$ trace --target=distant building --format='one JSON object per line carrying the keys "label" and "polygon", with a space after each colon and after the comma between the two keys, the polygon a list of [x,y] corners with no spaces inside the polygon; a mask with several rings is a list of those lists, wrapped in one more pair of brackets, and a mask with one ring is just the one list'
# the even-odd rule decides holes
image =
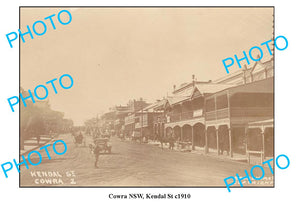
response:
{"label": "distant building", "polygon": [[154,109],[157,107],[158,102],[154,103],[149,105],[150,106],[145,107],[137,112],[135,114],[135,131],[139,131],[142,138],[145,137],[150,139],[154,139],[155,137],[155,131],[156,131],[154,123],[154,119],[158,116],[162,115],[163,114],[162,111],[158,111]]}
{"label": "distant building", "polygon": [[140,100],[133,100],[129,101],[128,105],[129,109],[130,112],[124,117],[124,134],[128,137],[130,137],[135,130],[136,128],[136,123],[140,122],[139,121],[138,116],[139,113],[138,112],[145,107],[150,105],[149,103],[145,103],[147,102],[141,98]]}
{"label": "distant building", "polygon": [[149,105],[150,104],[146,103],[142,98],[138,100],[130,100],[126,106],[120,106],[122,105],[112,107],[109,112],[106,113],[101,116],[101,123],[99,120],[98,122],[102,128],[103,129],[113,131],[119,137],[121,133],[130,136],[135,129],[136,123],[135,118],[136,120],[136,113],[143,108]]}

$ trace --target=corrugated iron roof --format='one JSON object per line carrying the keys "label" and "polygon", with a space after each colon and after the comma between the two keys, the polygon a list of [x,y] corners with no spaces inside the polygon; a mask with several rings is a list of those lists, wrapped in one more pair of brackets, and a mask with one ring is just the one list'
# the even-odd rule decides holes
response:
{"label": "corrugated iron roof", "polygon": [[200,93],[204,95],[205,94],[210,94],[218,92],[228,88],[236,86],[235,84],[223,84],[215,83],[212,83],[208,84],[196,85],[196,87],[199,91]]}

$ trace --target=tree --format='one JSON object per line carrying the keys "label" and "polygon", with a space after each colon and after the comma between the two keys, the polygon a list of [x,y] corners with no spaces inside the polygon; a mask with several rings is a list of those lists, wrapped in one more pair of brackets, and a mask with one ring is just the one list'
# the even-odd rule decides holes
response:
{"label": "tree", "polygon": [[[51,132],[55,133],[59,133],[66,128],[63,127],[67,124],[69,130],[73,125],[73,120],[68,120],[64,122],[64,113],[57,111],[52,110],[48,101],[37,101],[34,103],[28,101],[26,104],[26,108],[20,101],[20,146],[21,150],[24,150],[24,141],[32,137],[37,137],[38,143],[39,141],[40,135],[44,134],[48,134]],[[21,88],[22,95],[26,97],[30,95],[28,92]]]}

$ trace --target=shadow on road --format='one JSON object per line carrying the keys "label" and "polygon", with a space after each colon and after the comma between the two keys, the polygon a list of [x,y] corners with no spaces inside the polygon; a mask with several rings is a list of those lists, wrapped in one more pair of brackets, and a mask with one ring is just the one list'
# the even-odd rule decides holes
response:
{"label": "shadow on road", "polygon": [[75,148],[88,148],[88,146],[75,146]]}
{"label": "shadow on road", "polygon": [[[51,160],[43,158],[41,163],[38,165],[53,163],[58,163],[68,160],[68,158],[63,158],[51,159]],[[37,164],[39,162],[39,158],[31,158],[31,162],[34,164]]]}
{"label": "shadow on road", "polygon": [[120,153],[114,153],[116,152],[112,153],[101,153],[98,155],[120,155]]}

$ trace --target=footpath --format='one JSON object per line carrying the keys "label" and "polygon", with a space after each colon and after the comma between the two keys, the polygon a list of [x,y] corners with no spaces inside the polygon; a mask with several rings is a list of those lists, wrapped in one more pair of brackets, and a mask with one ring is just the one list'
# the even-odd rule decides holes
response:
{"label": "footpath", "polygon": [[[157,141],[148,140],[148,143],[143,143],[149,145],[156,146],[161,149],[165,149],[179,152],[183,152],[197,154],[206,156],[216,158],[223,160],[233,161],[248,164],[247,157],[247,156],[242,154],[236,153],[233,154],[233,157],[230,157],[230,156],[226,151],[222,154],[218,154],[216,149],[209,149],[209,151],[206,155],[204,148],[199,147],[195,146],[194,150],[190,147],[185,148],[181,148],[180,145],[176,144],[176,142],[173,148],[174,149],[169,149],[169,144],[167,143],[163,143],[163,148],[161,143]],[[256,165],[261,165],[261,157],[259,156],[251,155],[251,156],[249,164]],[[133,142],[128,139],[123,142]],[[269,158],[264,159],[268,161]],[[140,142],[136,142],[134,143],[138,143]]]}
{"label": "footpath", "polygon": [[[232,158],[228,155],[226,151],[222,154],[218,154],[216,149],[209,149],[209,151],[206,155],[204,148],[196,147],[195,146],[194,151],[191,147],[182,148],[177,144],[175,142],[175,145],[172,150],[168,148],[170,147],[168,143],[163,143],[163,148],[161,143],[157,141],[148,140],[148,143],[144,143],[142,144],[155,146],[160,149],[173,151],[180,152],[191,153],[216,158],[223,160],[233,161],[243,163],[248,163],[247,160],[247,156],[242,154],[234,153],[233,157]],[[56,141],[58,137],[58,135],[55,136],[57,137],[51,137],[48,135],[44,135],[40,137],[40,142],[38,145],[36,138],[31,138],[27,140],[25,140],[24,145],[24,150],[20,150],[20,156],[25,155],[32,151],[37,149],[45,145],[50,143],[50,144]],[[261,157],[259,156],[251,155],[251,158],[249,164],[256,165],[261,165]],[[138,143],[140,142],[134,142],[130,140],[126,139],[126,140],[122,142]],[[120,141],[121,142],[122,141],[118,138],[113,136],[114,141],[116,139]],[[264,160],[268,160],[270,158],[268,158]]]}
{"label": "footpath", "polygon": [[24,141],[24,150],[20,150],[20,156],[25,155],[26,155],[30,152],[39,148],[47,144],[52,143],[55,141],[57,137],[52,137],[48,135],[42,135],[41,137],[40,135],[40,139],[39,144],[35,137],[33,137],[29,139]]}

